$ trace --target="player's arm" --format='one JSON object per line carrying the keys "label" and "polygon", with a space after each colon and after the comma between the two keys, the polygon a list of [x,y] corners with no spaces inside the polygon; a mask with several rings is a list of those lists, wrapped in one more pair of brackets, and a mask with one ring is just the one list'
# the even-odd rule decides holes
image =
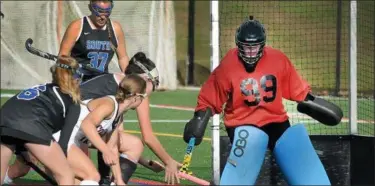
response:
{"label": "player's arm", "polygon": [[122,120],[123,119],[120,119],[117,124],[115,130],[112,131],[114,132],[112,132],[108,141],[107,144],[111,149],[116,149],[118,153],[118,149],[119,135],[121,131],[122,133],[123,129],[120,129],[123,127]]}
{"label": "player's arm", "polygon": [[110,154],[110,149],[100,136],[97,131],[97,128],[103,120],[111,115],[114,109],[114,103],[110,98],[106,98],[105,97],[106,101],[89,113],[82,122],[81,127],[81,128],[85,135],[94,146],[100,151],[104,154]]}
{"label": "player's arm", "polygon": [[329,125],[333,126],[339,124],[343,116],[342,110],[336,105],[331,102],[315,96],[311,93],[310,87],[306,81],[301,77],[292,64],[289,59],[285,57],[286,63],[286,70],[285,80],[283,83],[284,87],[283,92],[283,96],[284,98],[298,102],[297,109],[300,112],[305,114],[322,123],[322,124]]}
{"label": "player's arm", "polygon": [[125,38],[125,36],[121,26],[117,21],[113,21],[113,26],[117,37],[118,43],[117,51],[116,51],[118,59],[118,64],[122,72],[125,72],[125,70],[127,67],[129,63],[129,58],[127,54]]}
{"label": "player's arm", "polygon": [[156,136],[154,135],[153,130],[151,125],[150,116],[149,109],[150,111],[149,103],[149,99],[147,96],[142,102],[136,109],[137,115],[139,122],[143,140],[145,143],[153,152],[164,164],[169,164],[167,163],[175,160],[166,152],[166,151]]}
{"label": "player's arm", "polygon": [[[119,158],[119,146],[118,148],[119,140],[119,128],[123,127],[121,126],[123,125],[117,125],[116,129],[112,132],[109,139],[107,143],[108,146],[116,156],[117,157]],[[119,163],[114,166],[111,166],[111,169],[113,173],[114,178],[116,181],[116,183],[124,183],[124,181],[122,179],[122,175],[120,165]],[[119,121],[119,123],[121,122],[122,124],[122,121]]]}
{"label": "player's arm", "polygon": [[206,127],[209,120],[212,115],[221,113],[223,104],[227,101],[230,90],[230,84],[227,78],[225,78],[225,74],[218,69],[216,69],[210,76],[209,78],[202,87],[199,94],[198,99],[198,104],[196,110],[192,119],[185,125],[184,134],[183,139],[188,144],[191,137],[196,137],[195,145],[199,145],[202,142]]}
{"label": "player's arm", "polygon": [[123,124],[124,120],[123,119],[123,115],[121,115],[117,124],[116,131],[120,132],[124,132]]}
{"label": "player's arm", "polygon": [[64,55],[70,56],[71,52],[72,49],[76,41],[76,40],[79,36],[81,28],[81,19],[78,19],[70,23],[64,34],[62,41],[60,45],[59,56]]}
{"label": "player's arm", "polygon": [[81,109],[79,104],[72,104],[67,110],[64,122],[64,125],[61,131],[59,140],[58,142],[64,153],[67,155],[68,143],[73,130],[79,118],[80,113],[80,109]]}

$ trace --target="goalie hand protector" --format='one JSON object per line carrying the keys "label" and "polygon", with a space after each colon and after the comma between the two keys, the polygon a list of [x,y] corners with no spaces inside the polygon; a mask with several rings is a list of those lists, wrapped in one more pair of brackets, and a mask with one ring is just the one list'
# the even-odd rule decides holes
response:
{"label": "goalie hand protector", "polygon": [[196,146],[200,144],[202,142],[206,127],[209,120],[212,115],[212,113],[210,109],[208,108],[205,109],[207,110],[201,110],[197,111],[194,113],[194,117],[185,125],[184,134],[183,138],[186,143],[189,143],[189,141],[191,137],[195,137],[196,138],[195,143]]}
{"label": "goalie hand protector", "polygon": [[335,125],[339,124],[343,116],[343,113],[341,109],[336,105],[332,103],[321,98],[316,97],[310,94],[308,94],[305,99],[305,101],[298,103],[297,108],[298,112],[303,113],[309,116],[323,124],[331,126],[335,126]]}

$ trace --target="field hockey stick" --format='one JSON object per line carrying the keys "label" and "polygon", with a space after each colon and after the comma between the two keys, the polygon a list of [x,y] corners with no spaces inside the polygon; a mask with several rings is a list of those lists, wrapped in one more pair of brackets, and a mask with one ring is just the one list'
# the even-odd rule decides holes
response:
{"label": "field hockey stick", "polygon": [[36,165],[32,162],[27,160],[29,159],[25,158],[23,154],[21,152],[20,157],[22,158],[26,165],[30,166],[34,170],[42,177],[51,184],[54,185],[58,185],[57,182],[43,171]]}
{"label": "field hockey stick", "polygon": [[179,175],[180,177],[190,181],[198,185],[210,185],[210,182],[207,181],[196,177],[192,175],[187,174],[182,172],[180,172]]}
{"label": "field hockey stick", "polygon": [[188,167],[189,167],[191,160],[194,147],[195,143],[195,137],[191,137],[188,144],[184,158],[182,166],[180,169],[180,172],[191,175],[192,173],[192,171],[189,171]]}
{"label": "field hockey stick", "polygon": [[[36,48],[30,45],[34,44],[33,43],[33,40],[30,38],[28,38],[25,43],[25,47],[27,50],[28,51],[33,54],[46,59],[51,60],[56,62],[58,58],[58,56],[45,52]],[[85,70],[86,70],[100,74],[109,74],[106,72],[104,72],[97,69],[93,68],[89,65],[81,65],[80,63],[80,67]]]}

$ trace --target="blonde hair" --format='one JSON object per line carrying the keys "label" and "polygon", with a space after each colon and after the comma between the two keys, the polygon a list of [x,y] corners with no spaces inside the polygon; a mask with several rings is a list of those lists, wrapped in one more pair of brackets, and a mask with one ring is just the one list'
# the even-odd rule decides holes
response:
{"label": "blonde hair", "polygon": [[55,63],[55,65],[51,67],[52,78],[52,82],[58,85],[60,89],[63,93],[69,94],[71,96],[74,103],[78,103],[81,102],[81,97],[80,93],[79,82],[73,78],[73,75],[80,65],[78,63],[74,58],[64,55],[58,57],[57,63],[62,64],[64,64],[68,66],[68,68],[65,68],[57,67]]}
{"label": "blonde hair", "polygon": [[124,101],[124,100],[137,94],[143,94],[145,93],[147,84],[145,80],[140,76],[136,74],[129,74],[131,75],[126,75],[122,81],[120,82],[119,87],[115,96],[117,101],[120,102]]}

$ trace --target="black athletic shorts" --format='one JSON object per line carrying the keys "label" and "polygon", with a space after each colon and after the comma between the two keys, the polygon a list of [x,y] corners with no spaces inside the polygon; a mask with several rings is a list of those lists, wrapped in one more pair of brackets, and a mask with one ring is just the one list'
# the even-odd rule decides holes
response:
{"label": "black athletic shorts", "polygon": [[51,144],[51,140],[48,140],[34,136],[24,132],[9,128],[5,127],[0,127],[0,137],[1,143],[3,143],[9,145],[14,145],[17,147],[16,150],[21,150],[25,143],[31,143],[45,145],[49,146]]}

